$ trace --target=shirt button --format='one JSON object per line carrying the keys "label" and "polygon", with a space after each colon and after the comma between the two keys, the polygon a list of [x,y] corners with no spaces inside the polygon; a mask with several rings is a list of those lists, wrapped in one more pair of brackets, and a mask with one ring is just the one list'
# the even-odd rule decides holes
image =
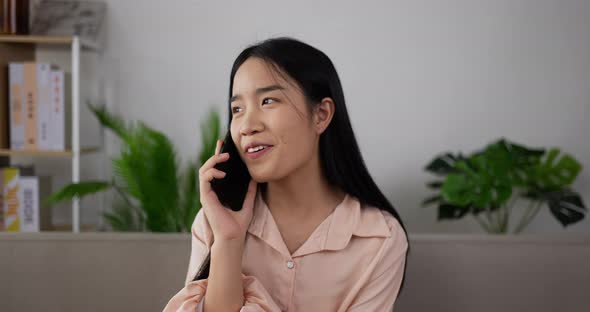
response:
{"label": "shirt button", "polygon": [[295,265],[293,261],[292,260],[288,260],[286,264],[287,264],[287,268],[291,269],[294,268],[294,264]]}

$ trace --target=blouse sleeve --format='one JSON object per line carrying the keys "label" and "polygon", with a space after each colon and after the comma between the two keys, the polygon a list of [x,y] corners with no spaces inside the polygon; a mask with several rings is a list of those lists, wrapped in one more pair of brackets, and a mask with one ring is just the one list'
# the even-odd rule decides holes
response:
{"label": "blouse sleeve", "polygon": [[[208,280],[204,279],[193,281],[196,274],[207,255],[213,242],[213,234],[211,229],[202,209],[197,214],[191,228],[191,251],[188,271],[185,280],[185,286],[175,295],[170,299],[163,311],[164,312],[189,312],[202,311]],[[245,304],[240,310],[242,312],[280,312],[280,310],[268,292],[264,287],[255,277],[242,274]]]}
{"label": "blouse sleeve", "polygon": [[408,245],[406,235],[396,219],[388,222],[392,228],[392,236],[387,238],[382,252],[381,259],[374,270],[366,285],[361,289],[356,297],[346,310],[348,312],[375,311],[378,312],[382,311],[387,312],[391,312],[400,289],[404,273],[407,249]]}

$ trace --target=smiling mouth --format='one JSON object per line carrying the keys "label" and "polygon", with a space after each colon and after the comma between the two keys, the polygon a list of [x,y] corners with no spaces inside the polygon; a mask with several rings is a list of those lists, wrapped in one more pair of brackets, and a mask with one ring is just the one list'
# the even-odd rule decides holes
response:
{"label": "smiling mouth", "polygon": [[262,147],[250,148],[246,153],[247,157],[251,159],[257,159],[267,154],[272,150],[273,146],[264,146]]}

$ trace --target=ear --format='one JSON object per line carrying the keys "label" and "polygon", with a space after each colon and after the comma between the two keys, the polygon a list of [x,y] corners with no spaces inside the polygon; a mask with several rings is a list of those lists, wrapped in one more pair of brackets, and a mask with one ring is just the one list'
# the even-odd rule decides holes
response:
{"label": "ear", "polygon": [[332,99],[326,96],[314,109],[314,126],[318,135],[324,132],[329,125],[334,115],[335,111],[335,105]]}

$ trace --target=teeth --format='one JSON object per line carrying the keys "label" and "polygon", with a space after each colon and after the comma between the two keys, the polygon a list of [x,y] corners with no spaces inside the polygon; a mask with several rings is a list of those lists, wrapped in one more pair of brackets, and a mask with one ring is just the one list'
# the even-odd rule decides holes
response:
{"label": "teeth", "polygon": [[258,147],[249,148],[248,151],[249,153],[256,152],[265,148],[267,147],[265,146],[256,146]]}

